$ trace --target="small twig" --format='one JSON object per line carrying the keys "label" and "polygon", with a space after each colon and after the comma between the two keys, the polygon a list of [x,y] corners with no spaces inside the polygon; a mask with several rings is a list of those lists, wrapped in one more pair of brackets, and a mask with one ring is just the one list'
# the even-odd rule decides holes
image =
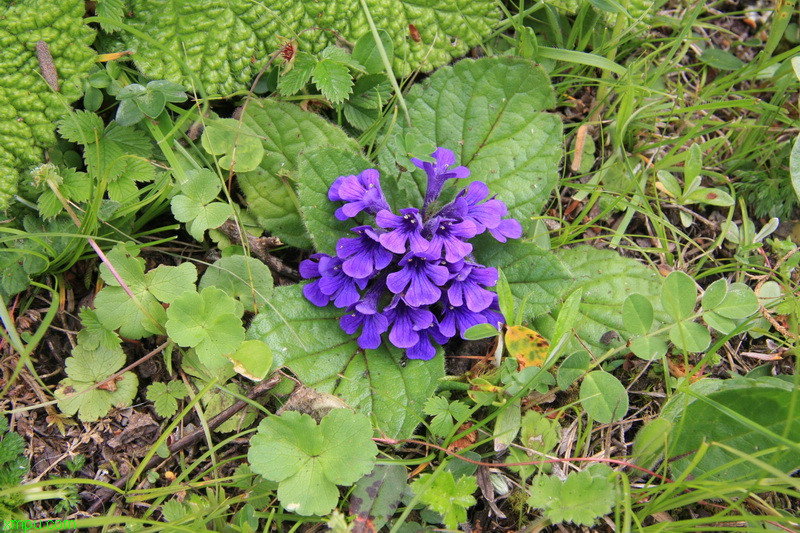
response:
{"label": "small twig", "polygon": [[[244,400],[240,400],[211,419],[208,423],[209,430],[214,430],[248,405]],[[181,450],[201,440],[204,436],[204,428],[200,427],[167,447],[171,456]],[[277,374],[257,385],[246,395],[250,400],[254,400],[275,387],[283,378]],[[108,489],[101,488],[97,494],[98,500],[87,509],[88,514],[96,513],[116,493]],[[118,488],[125,487],[135,469],[114,481],[114,486]],[[143,469],[150,470],[165,460],[158,456],[153,456]]]}
{"label": "small twig", "polygon": [[[247,233],[247,243],[252,253],[265,264],[274,272],[282,276],[298,282],[301,278],[298,271],[282,262],[280,259],[269,253],[269,249],[279,246],[283,244],[277,237],[256,237]],[[233,220],[229,220],[222,224],[218,229],[233,241],[243,245],[240,227]]]}

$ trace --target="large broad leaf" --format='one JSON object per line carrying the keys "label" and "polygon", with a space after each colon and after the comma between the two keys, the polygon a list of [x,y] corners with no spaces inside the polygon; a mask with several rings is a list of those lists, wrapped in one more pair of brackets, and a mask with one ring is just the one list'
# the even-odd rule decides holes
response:
{"label": "large broad leaf", "polygon": [[[162,78],[192,86],[192,80],[178,62],[183,61],[210,93],[226,93],[249,88],[253,78],[266,63],[270,55],[282,46],[281,36],[298,38],[300,50],[315,53],[340,39],[351,42],[370,32],[366,13],[358,2],[335,2],[331,0],[278,0],[267,3],[248,0],[209,0],[202,2],[165,2],[157,0],[134,0],[130,3],[134,18],[127,20],[132,26],[164,45],[167,52],[125,31],[122,38],[135,52],[133,56],[137,66],[148,78]],[[396,75],[403,76],[417,69],[428,71],[461,56],[488,37],[499,20],[499,11],[492,0],[428,0],[385,2],[378,0],[367,0],[366,4],[376,25],[389,33],[395,49],[393,66]],[[414,24],[420,41],[409,37],[409,24]]]}
{"label": "large broad leaf", "polygon": [[[579,288],[583,289],[578,318],[574,327],[578,336],[585,345],[592,348],[599,354],[609,349],[610,345],[602,340],[611,332],[617,332],[621,339],[628,339],[632,334],[624,329],[622,318],[622,306],[628,295],[636,293],[641,294],[653,302],[655,311],[654,330],[663,324],[664,312],[660,304],[661,280],[657,273],[631,258],[626,258],[611,250],[602,250],[587,246],[580,246],[572,249],[560,251],[557,255],[566,265],[574,276],[574,284],[569,288],[570,292]],[[548,337],[553,330],[558,309],[550,314],[537,317],[534,323],[538,331]],[[572,349],[582,349],[582,345],[573,339]]]}
{"label": "large broad leaf", "polygon": [[[95,53],[89,46],[94,39],[95,32],[84,24],[85,5],[83,0],[66,0],[55,2],[48,0],[25,0],[0,4],[0,125],[0,209],[4,209],[16,189],[17,170],[35,164],[43,159],[41,149],[55,143],[55,120],[67,110],[65,104],[75,100],[82,95],[82,81],[94,63]],[[47,78],[58,85],[58,90],[48,85]],[[45,48],[49,50],[52,62],[48,60]],[[42,57],[41,64],[36,52]]]}
{"label": "large broad leaf", "polygon": [[[525,316],[530,318],[549,312],[559,301],[559,297],[572,283],[572,275],[552,251],[542,249],[532,243],[520,241],[510,241],[503,244],[491,243],[491,236],[476,240],[474,255],[480,264],[502,269],[517,303],[517,308],[525,301]],[[505,319],[511,320],[512,316]]]}
{"label": "large broad leaf", "polygon": [[[720,390],[706,394],[698,394],[673,424],[668,457],[680,457],[669,464],[676,477],[683,473],[696,458],[694,453],[704,441],[710,445],[705,454],[690,472],[695,478],[706,473],[712,480],[729,481],[745,478],[774,477],[773,473],[746,459],[742,462],[739,455],[723,448],[718,443],[734,449],[748,457],[788,474],[800,467],[800,419],[792,406],[793,396],[796,405],[798,392],[792,389],[791,384],[774,377],[757,379],[739,378],[722,382]],[[775,449],[764,454],[770,447]]]}
{"label": "large broad leaf", "polygon": [[288,244],[299,247],[310,247],[311,243],[302,224],[298,210],[298,200],[295,191],[298,161],[302,153],[313,151],[331,144],[345,150],[358,151],[358,144],[340,129],[317,115],[303,111],[297,106],[266,99],[251,101],[243,118],[244,123],[262,139],[265,151],[262,161],[256,170],[238,174],[239,184],[246,196],[250,210],[265,229],[284,240]]}
{"label": "large broad leaf", "polygon": [[301,215],[316,250],[334,255],[338,238],[355,236],[349,229],[357,225],[353,220],[341,221],[337,220],[334,214],[337,208],[341,206],[341,202],[331,202],[328,198],[328,191],[332,182],[341,175],[359,174],[363,170],[374,167],[360,155],[335,148],[325,148],[308,152],[301,156],[299,164],[298,195],[301,207]]}
{"label": "large broad leaf", "polygon": [[[543,111],[555,105],[555,97],[548,78],[542,69],[527,60],[512,58],[488,58],[475,61],[464,60],[451,67],[441,69],[420,84],[415,85],[406,97],[412,123],[410,128],[403,123],[396,129],[387,146],[378,156],[383,169],[394,168],[395,162],[406,166],[404,138],[410,132],[420,141],[454,150],[458,164],[467,166],[471,172],[470,179],[447,183],[442,198],[446,201],[471,180],[486,181],[491,192],[508,205],[510,215],[518,219],[526,230],[531,229],[532,217],[538,216],[558,181],[558,164],[562,155],[562,126],[559,117]],[[409,203],[421,206],[421,191],[425,190],[426,175],[420,169],[411,175],[404,173],[400,175],[400,186],[408,191]],[[410,154],[418,157],[431,154]]]}
{"label": "large broad leaf", "polygon": [[385,344],[375,350],[361,350],[353,337],[346,335],[339,327],[339,318],[344,311],[333,307],[317,308],[307,301],[302,294],[300,285],[275,288],[270,299],[271,308],[255,317],[248,332],[248,337],[262,340],[272,348],[276,367],[287,366],[303,383],[320,391],[337,395],[354,408],[374,417],[377,429],[392,437],[408,437],[422,420],[422,406],[436,389],[438,379],[444,375],[442,354],[429,361],[409,361],[403,365],[403,352]]}

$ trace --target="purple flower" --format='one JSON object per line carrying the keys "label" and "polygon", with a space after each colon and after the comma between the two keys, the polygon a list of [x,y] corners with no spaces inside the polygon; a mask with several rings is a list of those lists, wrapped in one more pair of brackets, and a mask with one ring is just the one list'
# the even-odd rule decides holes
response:
{"label": "purple flower", "polygon": [[336,307],[344,308],[354,304],[359,301],[360,297],[358,290],[364,289],[368,280],[364,278],[360,279],[350,277],[343,271],[341,258],[335,257],[331,257],[321,254],[318,268],[321,275],[318,287],[320,291],[334,301]]}
{"label": "purple flower", "polygon": [[387,286],[392,293],[399,294],[404,292],[403,297],[410,306],[417,307],[434,303],[439,300],[441,293],[439,287],[445,284],[449,278],[448,268],[439,264],[439,259],[432,259],[428,255],[408,253],[398,262],[402,269],[387,276]]}
{"label": "purple flower", "polygon": [[357,176],[353,175],[341,176],[334,181],[329,190],[328,196],[331,201],[341,201],[345,202],[343,206],[336,210],[335,215],[338,220],[344,220],[354,217],[363,210],[373,215],[383,209],[390,209],[385,199],[380,186],[379,173],[376,169],[366,169]]}
{"label": "purple flower", "polygon": [[353,232],[357,233],[360,237],[352,238],[340,238],[337,244],[337,254],[339,258],[344,260],[343,269],[346,274],[354,278],[366,278],[378,270],[382,270],[392,262],[393,255],[382,246],[376,233],[371,226],[365,225],[352,228]]}
{"label": "purple flower", "polygon": [[419,336],[417,343],[407,349],[406,354],[409,359],[413,359],[430,360],[436,355],[436,350],[431,341],[431,336],[438,345],[443,345],[450,339],[439,332],[439,325],[435,320],[430,326],[417,332]]}
{"label": "purple flower", "polygon": [[493,286],[497,283],[498,273],[495,268],[471,264],[465,264],[461,269],[452,279],[447,294],[449,303],[453,306],[458,307],[465,304],[470,311],[479,312],[486,310],[493,302],[495,295],[482,287]]}
{"label": "purple flower", "polygon": [[445,148],[439,147],[431,154],[435,161],[434,163],[425,162],[417,158],[411,158],[412,163],[426,172],[428,179],[427,188],[423,208],[424,213],[427,206],[436,201],[440,194],[445,181],[452,178],[467,178],[470,174],[470,170],[463,166],[459,166],[452,169],[448,168],[455,163],[455,158],[454,153],[450,150]]}
{"label": "purple flower", "polygon": [[443,247],[445,251],[445,260],[450,263],[459,261],[471,252],[474,247],[461,239],[468,239],[474,236],[477,232],[475,224],[471,221],[465,220],[458,222],[449,218],[435,217],[426,224],[426,229],[431,232],[432,237],[426,253],[432,257],[441,258]]}
{"label": "purple flower", "polygon": [[411,252],[418,253],[424,252],[427,248],[429,243],[423,238],[421,233],[423,228],[421,217],[417,208],[400,209],[402,216],[395,215],[388,210],[383,210],[377,213],[376,220],[377,225],[390,231],[379,236],[381,244],[388,250],[395,253],[406,253],[406,243],[409,242]]}
{"label": "purple flower", "polygon": [[497,299],[496,295],[493,295],[493,302],[488,308],[480,312],[475,312],[471,310],[466,306],[457,306],[445,304],[442,318],[440,322],[440,332],[444,335],[450,337],[455,336],[457,330],[463,338],[463,333],[472,326],[479,324],[488,323],[494,325],[504,322],[503,316],[498,312]]}
{"label": "purple flower", "polygon": [[384,313],[389,322],[393,324],[389,335],[389,339],[392,344],[399,348],[409,348],[416,345],[419,341],[419,331],[430,327],[434,322],[435,318],[432,312],[425,308],[421,307],[419,308],[410,306],[400,296],[395,296],[390,305],[385,308]]}
{"label": "purple flower", "polygon": [[501,242],[506,242],[507,238],[519,238],[522,234],[521,225],[514,219],[502,219],[508,212],[507,206],[501,201],[493,197],[486,200],[489,193],[488,187],[484,182],[476,181],[460,192],[456,199],[447,210],[452,211],[456,210],[462,214],[463,218],[473,221],[477,228],[477,234],[483,233],[487,228],[494,238]]}
{"label": "purple flower", "polygon": [[500,242],[505,243],[508,238],[519,239],[522,234],[522,228],[519,222],[514,219],[504,219],[494,228],[489,228],[489,232],[494,238]]}
{"label": "purple flower", "polygon": [[364,313],[358,310],[358,306],[350,306],[345,314],[340,318],[340,326],[346,333],[350,335],[354,334],[359,327],[362,327],[362,332],[357,341],[359,346],[363,349],[375,349],[379,347],[381,343],[381,334],[385,332],[388,328],[389,323],[386,317],[380,313]]}
{"label": "purple flower", "polygon": [[[319,285],[320,280],[318,279],[303,286],[303,293],[306,298],[317,307],[325,307],[330,301],[330,297],[321,292]],[[318,278],[322,275],[319,270],[319,260],[323,257],[330,257],[325,254],[320,253],[316,253],[311,255],[309,259],[303,260],[300,264],[300,274],[305,279]]]}

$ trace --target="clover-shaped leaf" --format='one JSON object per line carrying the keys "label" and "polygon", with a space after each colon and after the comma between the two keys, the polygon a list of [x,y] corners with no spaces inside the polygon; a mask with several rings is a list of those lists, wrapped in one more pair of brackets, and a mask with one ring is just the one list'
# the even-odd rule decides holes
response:
{"label": "clover-shaped leaf", "polygon": [[235,119],[217,119],[208,122],[202,135],[201,142],[204,149],[212,155],[221,155],[218,165],[227,170],[234,170],[238,172],[244,172],[251,171],[258,167],[264,155],[264,148],[262,142],[251,129],[240,121]]}
{"label": "clover-shaped leaf", "polygon": [[221,357],[236,350],[244,340],[244,329],[241,322],[243,310],[241,304],[221,290],[214,287],[207,287],[200,292],[185,292],[173,301],[166,313],[167,319],[166,330],[171,339],[181,346],[195,348],[200,361],[210,369],[221,367],[227,360]]}
{"label": "clover-shaped leaf", "polygon": [[186,397],[188,393],[185,384],[180,381],[172,381],[168,383],[155,382],[148,386],[146,395],[147,399],[153,402],[157,414],[162,417],[168,417],[174,415],[177,411],[178,406],[177,400]]}
{"label": "clover-shaped leaf", "polygon": [[61,381],[55,393],[59,409],[64,413],[72,417],[76,412],[81,420],[87,422],[95,421],[106,415],[112,406],[129,406],[136,394],[139,381],[134,373],[126,372],[119,377],[91,390],[87,390],[108,378],[119,370],[125,362],[125,354],[118,346],[113,348],[100,344],[97,349],[90,349],[78,344],[66,362],[66,372],[68,377]]}
{"label": "clover-shaped leaf", "polygon": [[219,178],[211,171],[207,169],[187,171],[188,182],[182,185],[181,190],[182,194],[175,195],[170,203],[173,214],[178,221],[187,223],[187,230],[196,240],[202,241],[205,230],[216,228],[223,224],[233,213],[231,206],[222,202],[214,201],[222,189]]}
{"label": "clover-shaped leaf", "polygon": [[468,418],[470,414],[470,409],[467,405],[460,401],[449,402],[446,398],[439,396],[433,396],[425,403],[424,412],[429,415],[434,416],[430,422],[430,428],[433,433],[440,436],[445,436],[452,430],[456,423],[460,424]]}
{"label": "clover-shaped leaf", "polygon": [[278,416],[270,416],[260,423],[257,434],[252,438],[248,458],[253,470],[269,480],[279,482],[278,497],[284,509],[303,515],[323,515],[329,513],[336,505],[339,496],[336,485],[350,486],[372,470],[377,452],[377,447],[371,439],[372,429],[369,419],[365,416],[345,409],[335,409],[322,419],[319,425],[308,415],[290,411]]}
{"label": "clover-shaped leaf", "polygon": [[529,506],[545,510],[544,515],[554,523],[568,521],[578,525],[590,526],[595,519],[610,512],[616,500],[614,485],[609,476],[612,472],[609,466],[598,464],[579,472],[572,472],[563,483],[557,476],[538,476],[533,480],[530,497],[527,502]]}
{"label": "clover-shaped leaf", "polygon": [[476,480],[473,476],[462,476],[456,481],[451,471],[444,470],[440,473],[431,486],[427,486],[433,474],[423,474],[411,486],[413,491],[420,496],[420,501],[425,504],[432,510],[442,515],[446,528],[454,530],[458,528],[458,524],[467,521],[466,509],[475,504],[476,500],[472,495],[478,488]]}

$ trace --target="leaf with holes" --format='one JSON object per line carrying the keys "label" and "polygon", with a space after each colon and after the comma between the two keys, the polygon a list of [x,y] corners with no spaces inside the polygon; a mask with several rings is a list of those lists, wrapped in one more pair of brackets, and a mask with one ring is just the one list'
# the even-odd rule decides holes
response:
{"label": "leaf with holes", "polygon": [[275,288],[270,300],[271,309],[255,317],[246,336],[264,341],[272,349],[275,367],[286,366],[305,384],[321,392],[335,394],[352,407],[375,418],[376,428],[392,438],[408,437],[422,420],[422,405],[435,391],[439,380],[444,374],[441,352],[431,361],[414,360],[403,363],[403,351],[390,347],[385,343],[377,349],[366,352],[358,347],[355,337],[346,335],[339,327],[339,319],[343,311],[332,307],[316,308],[303,297],[301,284]]}

